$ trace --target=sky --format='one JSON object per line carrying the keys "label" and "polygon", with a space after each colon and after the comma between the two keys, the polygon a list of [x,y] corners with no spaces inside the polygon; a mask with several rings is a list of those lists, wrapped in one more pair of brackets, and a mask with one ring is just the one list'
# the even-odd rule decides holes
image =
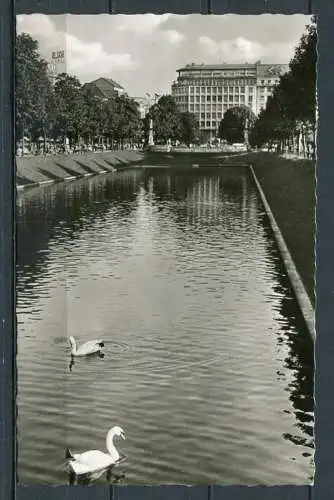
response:
{"label": "sky", "polygon": [[52,51],[66,49],[66,71],[70,74],[77,76],[82,83],[104,76],[114,79],[123,86],[130,96],[143,96],[147,93],[170,93],[170,86],[177,76],[176,69],[190,63],[225,63],[253,62],[260,60],[265,63],[288,63],[294,53],[295,49],[311,17],[303,15],[257,15],[251,16],[231,15],[202,15],[198,14],[183,16],[170,14],[156,15],[152,14],[134,15],[69,15],[47,16],[41,14],[17,15],[17,32],[29,34],[39,42],[39,49],[42,56],[49,61]]}

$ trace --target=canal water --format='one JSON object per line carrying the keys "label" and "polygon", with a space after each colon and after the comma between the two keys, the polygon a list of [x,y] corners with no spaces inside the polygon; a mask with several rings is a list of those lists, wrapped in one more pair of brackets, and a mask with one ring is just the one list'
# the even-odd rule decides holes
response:
{"label": "canal water", "polygon": [[[68,478],[63,469],[66,446],[76,453],[91,449],[105,450],[105,434],[112,425],[121,425],[128,439],[119,443],[119,450],[128,457],[119,470],[125,473],[124,484],[303,484],[311,482],[313,473],[313,347],[292,292],[257,191],[247,169],[226,167],[218,169],[181,169],[145,168],[29,190],[18,194],[17,307],[18,333],[18,480],[20,484],[67,484]],[[105,340],[104,358],[79,359],[70,364],[69,334],[81,341],[97,338]]]}

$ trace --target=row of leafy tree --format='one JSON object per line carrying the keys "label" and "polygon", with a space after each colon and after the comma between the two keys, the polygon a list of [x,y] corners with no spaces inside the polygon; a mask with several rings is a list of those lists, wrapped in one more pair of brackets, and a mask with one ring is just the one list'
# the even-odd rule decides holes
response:
{"label": "row of leafy tree", "polygon": [[141,140],[142,134],[142,123],[137,103],[126,95],[116,96],[108,100],[97,97],[89,87],[82,86],[78,79],[65,73],[59,74],[53,82],[49,75],[47,62],[39,55],[38,42],[29,35],[23,34],[17,36],[16,53],[16,135],[17,143],[27,136],[32,144],[37,144],[42,137],[42,148],[51,139],[64,144],[67,137],[72,148],[80,143],[93,144],[97,142],[122,145],[126,142],[137,142]]}
{"label": "row of leafy tree", "polygon": [[148,137],[151,119],[153,123],[153,136],[155,144],[166,144],[169,140],[173,143],[179,142],[188,145],[198,142],[200,138],[198,121],[194,114],[187,112],[180,112],[173,97],[169,95],[165,95],[160,97],[157,103],[152,106],[149,111],[144,120],[144,126],[145,136]]}
{"label": "row of leafy tree", "polygon": [[141,120],[138,105],[135,101],[126,95],[117,96],[107,99],[102,99],[96,96],[89,86],[82,86],[78,79],[65,73],[58,74],[53,82],[49,76],[47,62],[40,56],[38,44],[30,35],[24,33],[17,36],[16,53],[16,132],[17,144],[24,142],[24,137],[28,137],[30,143],[38,145],[44,150],[51,139],[63,145],[68,138],[70,147],[76,147],[80,144],[103,144],[121,147],[126,143],[137,144],[148,139],[150,118],[154,121],[154,142],[165,143],[169,140],[190,143],[198,139],[198,124],[193,114],[179,112],[172,96],[162,96],[156,104],[152,106],[146,118]]}
{"label": "row of leafy tree", "polygon": [[306,32],[302,37],[289,64],[289,71],[282,76],[272,95],[268,99],[265,109],[261,111],[250,132],[250,141],[253,146],[261,147],[266,145],[270,148],[274,147],[280,152],[288,150],[298,153],[307,153],[314,154],[316,122],[316,84],[317,32],[314,18],[306,28]]}

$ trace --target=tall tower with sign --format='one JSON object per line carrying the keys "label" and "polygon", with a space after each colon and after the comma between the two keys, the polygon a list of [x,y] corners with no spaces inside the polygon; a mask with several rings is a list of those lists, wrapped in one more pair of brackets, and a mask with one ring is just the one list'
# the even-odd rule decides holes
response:
{"label": "tall tower with sign", "polygon": [[48,69],[49,75],[53,83],[54,83],[56,76],[61,73],[66,72],[66,51],[63,49],[60,49],[52,51],[50,59],[49,58]]}

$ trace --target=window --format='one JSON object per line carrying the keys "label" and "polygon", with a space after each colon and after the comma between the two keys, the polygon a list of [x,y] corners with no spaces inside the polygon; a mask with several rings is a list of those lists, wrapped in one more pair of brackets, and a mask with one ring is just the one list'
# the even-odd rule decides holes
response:
{"label": "window", "polygon": [[196,94],[199,94],[200,92],[200,87],[196,87],[195,91],[196,89]]}
{"label": "window", "polygon": [[229,92],[232,93],[233,93],[233,87],[229,87]]}
{"label": "window", "polygon": [[233,95],[229,95],[229,102],[233,102]]}
{"label": "window", "polygon": [[201,121],[200,124],[201,128],[205,128],[205,121]]}
{"label": "window", "polygon": [[218,102],[222,102],[222,96],[220,95],[218,96],[217,97]]}
{"label": "window", "polygon": [[207,121],[206,123],[206,127],[209,128],[210,128],[210,121]]}
{"label": "window", "polygon": [[207,101],[211,101],[211,95],[207,95],[206,98]]}
{"label": "window", "polygon": [[212,96],[212,101],[215,102],[216,102],[216,96],[214,96],[216,95]]}

